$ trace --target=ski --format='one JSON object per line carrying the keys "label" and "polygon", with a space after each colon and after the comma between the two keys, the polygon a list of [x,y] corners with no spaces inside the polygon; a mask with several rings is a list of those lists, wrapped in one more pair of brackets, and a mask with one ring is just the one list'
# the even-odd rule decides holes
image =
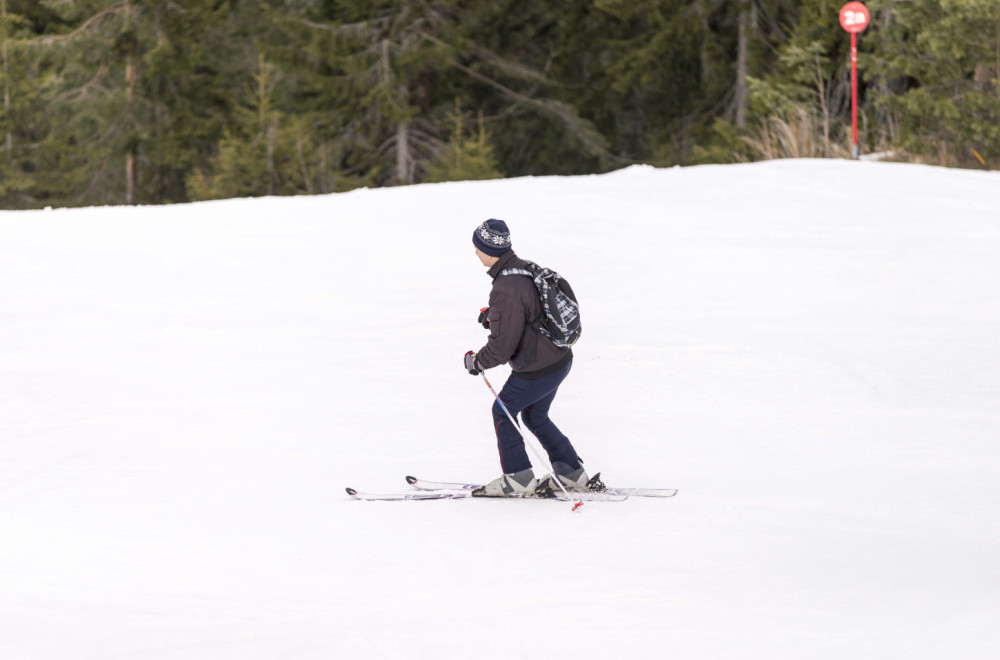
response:
{"label": "ski", "polygon": [[406,476],[405,478],[408,484],[419,490],[425,491],[448,490],[466,490],[471,491],[481,486],[476,484],[449,482],[433,482],[419,479],[412,476]]}
{"label": "ski", "polygon": [[462,499],[471,497],[471,491],[458,493],[439,491],[424,491],[404,493],[369,493],[361,492],[349,487],[346,490],[347,494],[354,499],[368,501],[411,501],[430,500],[453,499]]}
{"label": "ski", "polygon": [[[436,482],[424,480],[411,476],[406,476],[406,482],[420,492],[433,492],[446,490],[471,491],[481,486],[475,484],[452,482]],[[631,496],[653,498],[663,498],[672,497],[677,494],[678,489],[658,488],[606,488],[592,493],[601,493],[614,496]],[[599,473],[591,480],[599,483]],[[581,493],[570,493],[574,495]]]}
{"label": "ski", "polygon": [[566,502],[587,501],[600,501],[615,502],[628,500],[629,494],[622,494],[595,492],[574,492],[569,494],[573,497],[568,498],[561,493],[557,493],[550,497],[535,496],[519,497],[494,497],[472,498],[472,492],[473,488],[439,488],[431,490],[421,490],[404,493],[371,493],[361,492],[351,488],[346,488],[347,494],[354,499],[368,501],[412,501],[458,499],[487,499],[534,500],[546,500]]}

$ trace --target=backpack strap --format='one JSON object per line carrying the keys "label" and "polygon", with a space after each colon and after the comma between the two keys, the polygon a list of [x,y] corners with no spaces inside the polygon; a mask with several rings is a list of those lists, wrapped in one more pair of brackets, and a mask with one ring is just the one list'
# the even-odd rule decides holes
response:
{"label": "backpack strap", "polygon": [[499,273],[498,277],[513,275],[519,275],[526,276],[534,280],[534,274],[528,270],[516,268],[508,268],[510,269],[505,269]]}
{"label": "backpack strap", "polygon": [[[513,276],[525,276],[532,280],[532,284],[537,294],[537,284],[535,278],[535,274],[527,269],[517,267],[505,269],[496,277]],[[544,306],[538,318],[531,320],[526,320],[526,326],[541,334],[545,334],[543,320],[545,316]],[[531,262],[524,262],[529,265],[535,265]]]}

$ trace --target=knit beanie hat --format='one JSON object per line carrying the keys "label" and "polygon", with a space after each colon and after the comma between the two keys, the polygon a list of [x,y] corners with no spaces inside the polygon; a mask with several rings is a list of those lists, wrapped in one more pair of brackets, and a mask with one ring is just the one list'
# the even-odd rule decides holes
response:
{"label": "knit beanie hat", "polygon": [[473,235],[473,242],[477,249],[486,254],[493,257],[500,257],[511,249],[511,241],[509,229],[504,221],[495,219],[488,219],[477,228]]}

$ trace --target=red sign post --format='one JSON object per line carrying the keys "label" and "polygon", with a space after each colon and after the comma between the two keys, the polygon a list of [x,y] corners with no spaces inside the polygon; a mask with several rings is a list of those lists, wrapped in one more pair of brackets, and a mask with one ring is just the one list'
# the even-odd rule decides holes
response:
{"label": "red sign post", "polygon": [[869,11],[865,5],[856,1],[851,1],[841,8],[839,17],[842,28],[851,34],[851,75],[852,97],[852,158],[857,159],[859,155],[857,132],[857,34],[865,30],[869,23],[870,19]]}

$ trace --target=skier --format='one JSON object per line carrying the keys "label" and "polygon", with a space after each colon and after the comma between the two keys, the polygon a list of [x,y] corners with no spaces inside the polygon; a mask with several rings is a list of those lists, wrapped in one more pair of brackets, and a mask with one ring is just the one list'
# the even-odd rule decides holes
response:
{"label": "skier", "polygon": [[[550,419],[548,413],[560,385],[571,370],[573,356],[571,348],[560,348],[532,327],[543,314],[542,303],[532,278],[523,275],[503,274],[506,269],[525,269],[525,263],[513,251],[508,227],[503,220],[488,219],[475,229],[473,239],[476,254],[493,281],[488,307],[480,311],[479,322],[490,331],[488,342],[477,352],[466,352],[464,366],[472,376],[508,362],[513,370],[499,396],[515,420],[520,412],[521,421],[538,439],[547,453],[555,475],[567,490],[587,490],[588,476],[572,444]],[[487,497],[530,496],[539,488],[558,490],[558,486],[536,479],[526,452],[523,438],[513,426],[500,404],[495,400],[492,411],[503,475],[473,492],[473,496]]]}

